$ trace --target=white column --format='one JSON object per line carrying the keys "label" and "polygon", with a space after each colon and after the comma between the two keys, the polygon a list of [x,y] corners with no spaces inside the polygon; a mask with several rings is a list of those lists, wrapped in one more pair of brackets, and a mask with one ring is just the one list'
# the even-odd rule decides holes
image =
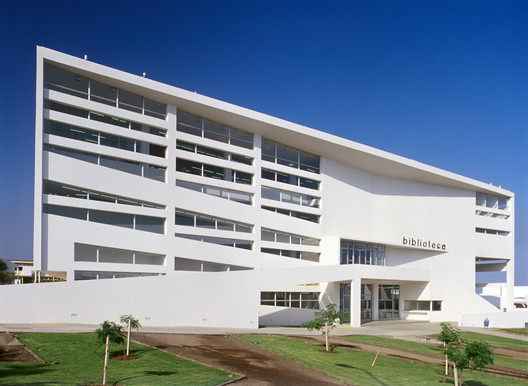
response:
{"label": "white column", "polygon": [[360,327],[361,323],[361,280],[362,279],[358,278],[351,281],[351,285],[350,308],[350,322],[351,326],[356,327]]}
{"label": "white column", "polygon": [[371,298],[372,316],[372,320],[379,320],[379,284],[376,283],[371,285],[372,289],[371,290],[372,300]]}

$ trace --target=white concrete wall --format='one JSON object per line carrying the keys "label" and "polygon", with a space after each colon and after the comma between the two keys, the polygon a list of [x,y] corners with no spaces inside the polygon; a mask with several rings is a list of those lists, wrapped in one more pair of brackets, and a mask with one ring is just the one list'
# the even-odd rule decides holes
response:
{"label": "white concrete wall", "polygon": [[502,312],[495,310],[494,312],[484,313],[474,313],[468,314],[464,313],[460,314],[458,321],[460,326],[471,327],[480,327],[484,328],[484,321],[487,317],[489,321],[489,328],[526,328],[528,325],[528,310],[518,310],[507,312]]}

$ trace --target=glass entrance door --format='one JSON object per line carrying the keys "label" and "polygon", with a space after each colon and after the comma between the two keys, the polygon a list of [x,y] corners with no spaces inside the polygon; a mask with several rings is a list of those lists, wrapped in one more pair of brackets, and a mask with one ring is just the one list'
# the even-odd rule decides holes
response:
{"label": "glass entrance door", "polygon": [[361,287],[361,319],[362,321],[367,320],[371,320],[372,318],[372,300],[371,285],[362,284]]}
{"label": "glass entrance door", "polygon": [[399,285],[379,285],[379,301],[378,305],[379,309],[379,320],[388,319],[399,319]]}
{"label": "glass entrance door", "polygon": [[344,322],[350,322],[350,315],[351,287],[350,283],[340,283],[340,293],[339,310],[345,314],[346,316],[345,320],[342,321]]}

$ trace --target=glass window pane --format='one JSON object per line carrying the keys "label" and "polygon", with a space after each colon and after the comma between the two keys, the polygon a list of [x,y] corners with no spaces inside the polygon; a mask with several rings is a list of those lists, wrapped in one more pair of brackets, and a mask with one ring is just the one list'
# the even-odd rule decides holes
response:
{"label": "glass window pane", "polygon": [[146,179],[147,178],[162,182],[165,182],[165,168],[156,166],[154,165],[144,165],[143,171],[143,175]]}
{"label": "glass window pane", "polygon": [[265,241],[269,241],[274,242],[275,240],[275,232],[262,228],[261,231],[261,240]]}
{"label": "glass window pane", "polygon": [[225,152],[218,150],[202,146],[197,146],[196,153],[201,154],[212,157],[223,159],[227,159],[227,155]]}
{"label": "glass window pane", "polygon": [[300,155],[300,169],[316,173],[319,173],[320,170],[319,165],[319,157],[306,153],[301,152]]}
{"label": "glass window pane", "polygon": [[122,213],[107,212],[103,211],[93,210],[89,210],[89,221],[122,227],[133,228],[133,215]]}
{"label": "glass window pane", "polygon": [[226,143],[228,143],[229,135],[229,128],[220,124],[206,119],[204,122],[204,137],[207,138]]}
{"label": "glass window pane", "polygon": [[155,217],[136,215],[135,224],[135,229],[150,232],[161,234],[164,234],[164,219]]}
{"label": "glass window pane", "polygon": [[46,63],[44,65],[44,81],[46,88],[82,98],[87,99],[88,95],[88,78],[78,75]]}
{"label": "glass window pane", "polygon": [[166,117],[166,105],[153,101],[149,99],[145,98],[144,101],[144,111],[145,115],[147,115],[158,118],[163,119],[167,118]]}
{"label": "glass window pane", "polygon": [[196,227],[212,229],[215,229],[215,220],[209,217],[201,215],[196,215]]}
{"label": "glass window pane", "polygon": [[231,161],[240,163],[248,165],[252,165],[252,158],[250,157],[234,154],[231,154]]}
{"label": "glass window pane", "polygon": [[230,231],[234,231],[234,223],[228,221],[217,219],[216,224],[217,222],[217,229],[220,230]]}
{"label": "glass window pane", "polygon": [[124,150],[133,151],[134,151],[134,140],[128,139],[121,137],[120,136],[119,143],[119,148]]}
{"label": "glass window pane", "polygon": [[203,118],[192,114],[181,111],[178,111],[177,116],[177,130],[183,132],[202,137],[202,132]]}
{"label": "glass window pane", "polygon": [[264,179],[275,181],[275,172],[267,169],[262,169],[261,172],[261,177]]}
{"label": "glass window pane", "polygon": [[275,152],[276,150],[276,143],[271,141],[264,139],[262,141],[262,159],[271,162],[275,162],[275,158],[276,156]]}
{"label": "glass window pane", "polygon": [[117,93],[117,89],[115,87],[106,85],[98,82],[94,80],[91,80],[90,85],[90,100],[112,106],[116,106]]}
{"label": "glass window pane", "polygon": [[203,176],[206,177],[223,180],[225,179],[225,169],[220,167],[204,164]]}
{"label": "glass window pane", "polygon": [[230,191],[229,198],[232,201],[238,202],[251,205],[252,201],[252,195],[249,193]]}
{"label": "glass window pane", "polygon": [[238,183],[251,185],[252,183],[252,176],[251,174],[238,171],[236,171],[236,175],[235,182]]}
{"label": "glass window pane", "polygon": [[275,189],[266,187],[262,187],[261,190],[262,199],[263,198],[269,199],[271,200],[280,201],[280,190]]}
{"label": "glass window pane", "polygon": [[235,226],[235,231],[239,232],[250,233],[252,232],[252,227],[249,225],[237,223]]}
{"label": "glass window pane", "polygon": [[301,177],[300,178],[300,186],[303,187],[304,187],[317,190],[319,189],[319,182],[317,181]]}
{"label": "glass window pane", "polygon": [[143,98],[141,96],[134,94],[128,92],[120,89],[119,92],[119,107],[131,111],[141,113],[142,111]]}
{"label": "glass window pane", "polygon": [[175,214],[175,224],[177,225],[190,226],[194,227],[194,220],[195,216],[192,214],[186,212],[180,211],[176,211]]}
{"label": "glass window pane", "polygon": [[43,207],[43,212],[47,214],[57,215],[76,219],[85,220],[87,219],[87,210],[85,209],[68,207],[52,205],[44,204]]}
{"label": "glass window pane", "polygon": [[202,165],[199,163],[194,162],[182,159],[177,159],[177,161],[176,170],[180,172],[189,173],[195,175],[201,175],[202,173]]}
{"label": "glass window pane", "polygon": [[235,247],[238,248],[242,249],[251,250],[252,248],[252,242],[247,240],[235,240]]}
{"label": "glass window pane", "polygon": [[249,149],[253,149],[253,134],[245,132],[235,129],[231,128],[230,131],[230,144]]}
{"label": "glass window pane", "polygon": [[100,133],[100,144],[106,146],[117,148],[119,147],[119,137],[112,135],[104,133]]}
{"label": "glass window pane", "polygon": [[196,145],[181,141],[177,141],[177,146],[176,144],[177,149],[178,149],[194,153],[195,151]]}
{"label": "glass window pane", "polygon": [[298,158],[299,152],[294,149],[281,145],[277,145],[277,163],[291,167],[298,168]]}

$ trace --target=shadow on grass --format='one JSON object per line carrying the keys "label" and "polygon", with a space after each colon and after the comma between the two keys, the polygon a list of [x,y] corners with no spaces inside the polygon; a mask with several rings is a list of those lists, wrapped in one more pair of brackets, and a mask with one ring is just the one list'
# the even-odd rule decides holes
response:
{"label": "shadow on grass", "polygon": [[136,379],[141,378],[147,376],[170,376],[179,373],[176,371],[143,371],[143,375],[138,375],[121,379],[115,382],[114,384],[118,384],[125,381],[129,381],[133,379]]}
{"label": "shadow on grass", "polygon": [[5,378],[12,377],[30,376],[35,375],[47,373],[51,371],[55,371],[54,369],[50,368],[48,364],[12,364],[8,365],[0,365],[0,379],[5,380]]}
{"label": "shadow on grass", "polygon": [[379,379],[375,376],[369,371],[353,366],[346,364],[336,364],[336,366],[347,368],[354,370],[363,372],[377,382],[378,384],[387,386],[389,384],[384,383]]}

